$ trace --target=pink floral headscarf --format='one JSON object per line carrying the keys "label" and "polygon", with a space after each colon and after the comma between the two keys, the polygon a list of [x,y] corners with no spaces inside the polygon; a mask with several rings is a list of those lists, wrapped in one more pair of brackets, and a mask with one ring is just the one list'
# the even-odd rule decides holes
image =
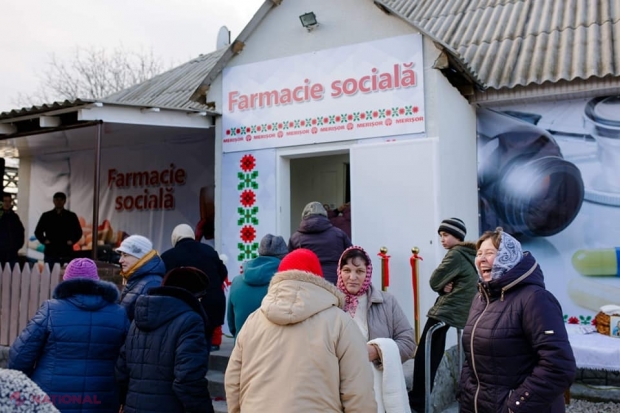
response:
{"label": "pink floral headscarf", "polygon": [[[345,294],[345,303],[344,310],[354,317],[358,306],[358,298],[367,293],[371,285],[372,273],[372,262],[370,257],[362,247],[357,246],[353,246],[346,249],[341,256],[338,263],[337,270],[338,279],[336,284],[338,289]],[[354,249],[361,251],[366,257],[367,263],[368,261],[366,276],[359,291],[355,294],[349,293],[342,278],[341,269],[341,261],[343,256],[349,251]]]}

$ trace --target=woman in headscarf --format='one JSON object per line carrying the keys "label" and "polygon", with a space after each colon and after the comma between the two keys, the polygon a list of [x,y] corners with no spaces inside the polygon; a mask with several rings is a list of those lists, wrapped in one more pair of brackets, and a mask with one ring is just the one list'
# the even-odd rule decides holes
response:
{"label": "woman in headscarf", "polygon": [[372,273],[372,263],[370,257],[361,247],[353,246],[344,251],[338,263],[337,287],[345,296],[344,311],[352,317],[367,342],[368,360],[374,364],[374,391],[379,413],[410,413],[405,381],[401,364],[412,357],[415,349],[414,331],[396,300],[391,294],[376,289],[371,285]]}
{"label": "woman in headscarf", "polygon": [[461,375],[459,400],[461,412],[494,413],[498,412],[531,413],[556,413],[565,412],[563,393],[573,382],[576,369],[575,361],[565,328],[561,306],[554,296],[545,288],[542,270],[531,253],[522,251],[520,243],[510,235],[498,228],[494,231],[485,232],[477,242],[477,254],[475,263],[480,276],[479,293],[474,299],[463,335],[463,342],[466,359]]}
{"label": "woman in headscarf", "polygon": [[[345,310],[354,320],[367,340],[378,338],[389,338],[394,340],[398,347],[401,361],[404,362],[413,357],[415,347],[414,332],[404,313],[395,298],[390,294],[374,288],[371,283],[372,275],[372,263],[370,258],[363,248],[356,246],[352,246],[344,251],[338,263],[338,273],[337,286],[339,290],[345,294]],[[368,345],[369,361],[375,361],[379,357],[375,346]]]}

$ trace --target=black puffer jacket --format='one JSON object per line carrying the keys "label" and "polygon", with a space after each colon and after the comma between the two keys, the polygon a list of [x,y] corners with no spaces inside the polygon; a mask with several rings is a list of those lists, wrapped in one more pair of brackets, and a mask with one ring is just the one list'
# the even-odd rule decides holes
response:
{"label": "black puffer jacket", "polygon": [[565,411],[563,394],[573,381],[576,369],[575,361],[563,321],[562,309],[553,295],[545,289],[542,271],[531,254],[526,252],[523,259],[513,268],[501,277],[490,281],[480,283],[480,292],[474,299],[463,335],[463,342],[466,358],[461,376],[459,398],[461,412],[494,413],[559,413]]}
{"label": "black puffer jacket", "polygon": [[0,263],[16,261],[18,257],[18,250],[24,245],[24,236],[25,232],[24,227],[18,215],[12,210],[6,210],[0,209]]}
{"label": "black puffer jacket", "polygon": [[335,285],[337,280],[337,268],[338,262],[344,250],[352,245],[348,236],[341,230],[333,226],[327,217],[322,215],[315,214],[308,216],[302,220],[298,230],[290,237],[288,247],[290,251],[300,248],[305,248],[314,252],[318,257],[323,271],[323,275],[325,279]]}
{"label": "black puffer jacket", "polygon": [[223,289],[223,283],[227,278],[228,272],[226,267],[221,260],[218,254],[211,246],[201,243],[189,238],[185,238],[178,241],[174,247],[164,252],[161,256],[166,268],[166,272],[179,267],[188,266],[197,268],[204,272],[209,278],[209,285],[206,296],[202,299],[201,303],[206,313],[209,320],[212,324],[211,329],[223,324],[226,310],[226,298]]}
{"label": "black puffer jacket", "polygon": [[164,413],[200,412],[213,413],[213,408],[206,378],[208,358],[206,332],[207,318],[197,299],[186,290],[174,287],[160,287],[151,289],[147,295],[138,297],[135,310],[135,317],[117,363],[116,376],[121,388],[121,395],[125,400],[125,413]]}

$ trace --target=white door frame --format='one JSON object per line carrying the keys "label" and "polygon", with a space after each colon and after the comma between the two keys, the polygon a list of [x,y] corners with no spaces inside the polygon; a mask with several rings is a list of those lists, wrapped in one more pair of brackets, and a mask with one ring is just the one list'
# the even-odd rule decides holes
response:
{"label": "white door frame", "polygon": [[324,156],[345,154],[349,154],[351,146],[357,144],[357,140],[344,142],[323,144],[316,144],[300,146],[280,148],[276,150],[276,186],[277,190],[276,199],[277,210],[276,229],[278,234],[281,234],[288,242],[288,237],[291,232],[290,224],[291,220],[291,197],[290,160],[295,159]]}

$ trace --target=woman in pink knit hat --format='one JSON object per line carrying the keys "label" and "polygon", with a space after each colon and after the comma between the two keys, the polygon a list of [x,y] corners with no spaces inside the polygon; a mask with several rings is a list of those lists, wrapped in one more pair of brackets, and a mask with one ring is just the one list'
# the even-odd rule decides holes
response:
{"label": "woman in pink knit hat", "polygon": [[119,412],[118,392],[114,375],[115,364],[129,327],[129,322],[125,311],[118,303],[120,293],[114,284],[99,279],[96,264],[88,258],[79,258],[71,261],[66,268],[62,282],[55,288],[52,299],[45,301],[36,314],[12,345],[9,354],[8,368],[22,371],[32,379],[49,397],[52,403],[62,412]]}

